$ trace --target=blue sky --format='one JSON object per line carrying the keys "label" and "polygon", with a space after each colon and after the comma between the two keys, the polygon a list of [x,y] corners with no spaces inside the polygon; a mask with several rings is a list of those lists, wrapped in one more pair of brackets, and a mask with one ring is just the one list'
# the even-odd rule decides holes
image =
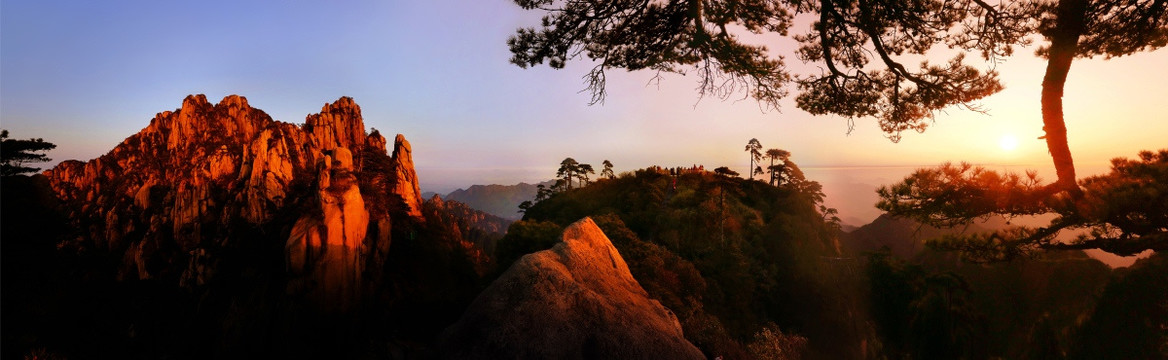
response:
{"label": "blue sky", "polygon": [[[529,182],[550,178],[564,156],[595,164],[610,158],[620,172],[652,165],[727,165],[744,171],[748,161],[742,150],[748,138],[758,138],[764,146],[791,150],[795,161],[805,168],[864,167],[915,166],[965,160],[981,164],[1047,166],[1050,160],[1042,143],[1038,99],[1044,63],[1027,48],[997,67],[1008,89],[984,101],[990,116],[953,109],[940,114],[926,134],[909,134],[897,145],[885,140],[873,120],[857,119],[855,131],[848,135],[844,118],[810,116],[786,102],[781,112],[762,112],[754,101],[697,100],[694,78],[668,76],[657,86],[646,86],[654,74],[614,70],[609,75],[609,99],[604,105],[588,106],[581,79],[589,64],[577,62],[560,71],[542,67],[522,69],[508,63],[507,37],[518,27],[537,25],[540,14],[526,13],[507,0],[358,1],[331,2],[287,1],[5,1],[0,2],[0,125],[17,137],[42,137],[60,146],[50,156],[58,160],[95,158],[147,125],[156,112],[176,109],[187,94],[204,93],[213,101],[237,93],[278,120],[295,123],[341,96],[352,96],[362,106],[366,125],[390,134],[402,133],[411,141],[423,190],[446,192],[473,184]],[[1168,86],[1168,52],[1160,51],[1110,60],[1079,60],[1073,66],[1066,97],[1072,151],[1082,169],[1103,169],[1108,158],[1168,146],[1168,115],[1162,110]],[[871,191],[851,189],[896,180],[886,175],[840,175],[827,169],[808,173],[826,185],[830,203],[843,208],[870,209],[869,199],[840,199]],[[761,38],[778,53],[789,53],[790,41]],[[1020,139],[1018,148],[1006,151],[998,145],[1004,135]],[[815,69],[787,56],[797,72]]]}

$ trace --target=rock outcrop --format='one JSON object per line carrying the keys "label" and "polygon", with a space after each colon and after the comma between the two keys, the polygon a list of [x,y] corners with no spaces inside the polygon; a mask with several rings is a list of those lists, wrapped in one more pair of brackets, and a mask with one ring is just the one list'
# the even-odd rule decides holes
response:
{"label": "rock outcrop", "polygon": [[395,139],[392,157],[394,166],[395,176],[393,176],[391,193],[398,195],[403,201],[407,212],[410,216],[421,217],[422,202],[422,198],[419,184],[412,160],[412,149],[408,141],[399,133]]}
{"label": "rock outcrop", "polygon": [[649,296],[632,276],[626,263],[609,240],[590,218],[584,218],[565,229],[562,240],[554,248],[523,256],[476,298],[459,321],[444,332],[439,345],[444,357],[461,359],[530,358],[579,359],[598,358],[627,359],[704,359],[702,353],[684,338],[680,324],[673,313]]}
{"label": "rock outcrop", "polygon": [[[148,126],[101,157],[86,162],[66,161],[44,173],[70,213],[69,217],[81,232],[70,245],[81,251],[95,250],[125,255],[118,277],[175,281],[186,287],[197,287],[214,279],[217,254],[231,248],[284,247],[285,266],[292,275],[288,290],[302,293],[341,309],[354,301],[367,281],[361,275],[382,267],[389,245],[390,217],[420,222],[420,196],[408,142],[400,135],[396,136],[392,158],[387,154],[386,139],[377,132],[366,134],[360,107],[348,96],[323,106],[319,114],[308,115],[303,126],[275,121],[260,109],[252,108],[244,97],[232,95],[213,105],[202,95],[187,96],[180,109],[158,113]],[[404,201],[407,211],[394,211],[379,204]]]}
{"label": "rock outcrop", "polygon": [[286,263],[289,271],[295,275],[316,275],[299,277],[293,282],[300,282],[299,286],[320,286],[320,299],[329,304],[334,304],[340,308],[348,308],[360,295],[359,288],[365,268],[361,254],[367,252],[366,232],[369,224],[369,213],[366,208],[354,175],[352,153],[344,147],[338,147],[322,158],[317,166],[319,170],[317,192],[319,208],[302,215],[296,222],[286,244]]}

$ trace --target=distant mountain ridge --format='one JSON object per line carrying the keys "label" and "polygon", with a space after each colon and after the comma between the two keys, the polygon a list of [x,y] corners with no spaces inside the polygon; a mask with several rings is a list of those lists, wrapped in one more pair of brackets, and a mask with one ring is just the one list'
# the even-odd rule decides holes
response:
{"label": "distant mountain ridge", "polygon": [[870,223],[845,233],[841,237],[841,243],[846,251],[856,253],[877,251],[886,246],[890,249],[892,254],[901,258],[909,258],[924,250],[926,240],[932,239],[951,234],[968,234],[996,230],[1010,226],[1005,219],[997,218],[991,218],[984,222],[971,224],[967,227],[941,228],[922,224],[911,219],[893,216],[886,213],[881,215]]}
{"label": "distant mountain ridge", "polygon": [[486,185],[474,185],[464,189],[457,189],[442,197],[446,200],[457,201],[479,210],[510,220],[518,220],[523,217],[518,211],[518,205],[524,201],[529,201],[534,199],[538,190],[538,185],[551,186],[555,181],[546,181],[541,183],[531,184],[523,182],[513,185],[500,185],[496,184]]}

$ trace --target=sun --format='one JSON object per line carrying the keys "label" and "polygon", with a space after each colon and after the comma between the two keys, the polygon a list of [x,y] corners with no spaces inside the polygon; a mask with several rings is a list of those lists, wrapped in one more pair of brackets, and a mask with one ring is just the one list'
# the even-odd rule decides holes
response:
{"label": "sun", "polygon": [[1018,139],[1012,134],[1005,134],[1000,137],[999,141],[999,145],[1002,150],[1007,151],[1012,151],[1016,149],[1018,145]]}

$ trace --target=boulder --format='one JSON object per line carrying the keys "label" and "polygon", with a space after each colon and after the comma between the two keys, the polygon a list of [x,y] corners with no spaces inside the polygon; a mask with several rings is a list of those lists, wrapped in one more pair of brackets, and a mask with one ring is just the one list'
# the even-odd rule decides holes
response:
{"label": "boulder", "polygon": [[475,299],[459,321],[444,331],[439,340],[439,348],[444,358],[457,359],[704,359],[703,353],[685,339],[679,321],[673,313],[648,295],[632,276],[627,265],[610,241],[589,217],[566,227],[561,242],[550,249],[526,255],[517,261]]}

